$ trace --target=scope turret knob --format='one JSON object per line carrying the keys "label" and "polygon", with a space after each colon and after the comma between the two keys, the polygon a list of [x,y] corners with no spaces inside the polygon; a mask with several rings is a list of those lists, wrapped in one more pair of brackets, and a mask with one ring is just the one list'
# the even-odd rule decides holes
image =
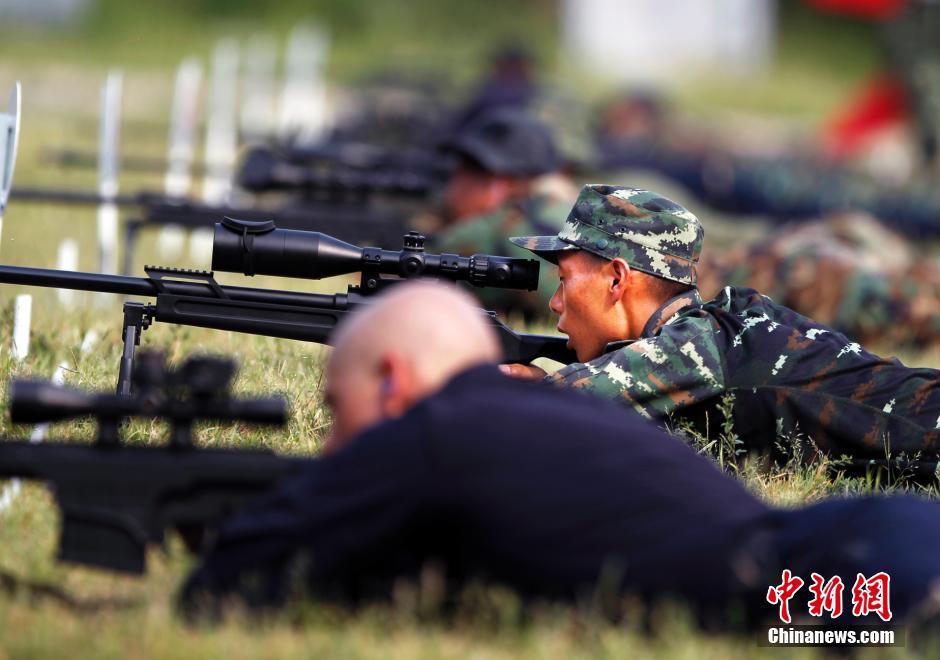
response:
{"label": "scope turret knob", "polygon": [[415,277],[419,275],[424,271],[425,263],[423,255],[408,255],[401,260],[399,268],[399,272],[400,276],[407,278]]}
{"label": "scope turret knob", "polygon": [[166,376],[167,370],[165,356],[159,351],[141,351],[138,355],[132,373],[132,379],[134,390],[141,393],[154,391],[164,386],[166,382]]}
{"label": "scope turret knob", "polygon": [[420,233],[415,231],[410,231],[403,236],[403,246],[404,250],[413,251],[424,251],[424,248],[426,237]]}
{"label": "scope turret knob", "polygon": [[469,270],[469,281],[472,286],[483,287],[487,285],[489,266],[489,260],[486,255],[475,255],[470,259]]}

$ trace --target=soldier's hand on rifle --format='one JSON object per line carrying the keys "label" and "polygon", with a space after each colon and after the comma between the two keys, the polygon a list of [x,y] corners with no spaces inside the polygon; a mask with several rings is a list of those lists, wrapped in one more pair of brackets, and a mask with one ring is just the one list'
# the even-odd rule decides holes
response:
{"label": "soldier's hand on rifle", "polygon": [[515,363],[511,364],[503,364],[499,365],[500,370],[503,374],[517,378],[529,380],[539,380],[547,376],[547,372],[539,367],[532,365]]}

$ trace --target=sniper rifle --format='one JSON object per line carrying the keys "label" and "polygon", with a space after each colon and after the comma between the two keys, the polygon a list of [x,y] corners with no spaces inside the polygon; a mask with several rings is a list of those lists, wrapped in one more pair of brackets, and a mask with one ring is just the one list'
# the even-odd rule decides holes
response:
{"label": "sniper rifle", "polygon": [[[156,298],[152,303],[125,301],[122,336],[124,344],[117,386],[118,394],[130,393],[135,351],[143,331],[156,321],[328,344],[333,330],[349,314],[387,286],[414,277],[428,277],[486,287],[533,290],[537,287],[539,266],[538,261],[479,254],[467,257],[450,254],[431,254],[424,252],[424,237],[414,232],[406,233],[402,251],[358,247],[322,233],[280,229],[272,221],[254,222],[227,218],[214,226],[213,268],[221,271],[315,279],[360,272],[360,284],[348,286],[346,293],[322,294],[219,285],[212,272],[147,266],[145,278],[0,265],[0,283],[102,292]],[[540,356],[568,364],[576,359],[563,337],[517,333],[501,321],[493,311],[482,311],[497,333],[508,362],[529,362]]]}
{"label": "sniper rifle", "polygon": [[[13,423],[44,423],[91,416],[98,421],[97,437],[94,443],[0,441],[0,478],[15,477],[49,482],[62,515],[58,559],[131,573],[144,573],[146,547],[163,542],[165,529],[179,530],[190,550],[196,551],[208,541],[218,524],[248,500],[270,489],[279,480],[302,469],[310,459],[290,458],[259,450],[197,449],[192,444],[192,425],[201,419],[283,426],[288,410],[283,397],[240,399],[230,397],[229,389],[236,370],[234,361],[210,357],[192,357],[175,370],[168,369],[159,353],[142,352],[135,373],[135,395],[122,396],[106,393],[88,393],[47,382],[14,379],[11,388],[10,412]],[[160,419],[169,422],[170,438],[165,446],[127,446],[120,441],[120,421],[132,417]]]}

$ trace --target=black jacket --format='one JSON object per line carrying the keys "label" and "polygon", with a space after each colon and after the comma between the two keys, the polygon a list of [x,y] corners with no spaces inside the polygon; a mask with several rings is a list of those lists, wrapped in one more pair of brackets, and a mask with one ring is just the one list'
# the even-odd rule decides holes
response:
{"label": "black jacket", "polygon": [[387,593],[395,576],[415,576],[428,559],[435,559],[452,585],[476,578],[509,585],[525,595],[569,599],[590,595],[596,588],[647,595],[675,593],[699,603],[722,602],[741,587],[742,572],[747,573],[752,538],[767,518],[768,510],[737,483],[682,443],[617,405],[553,387],[503,377],[493,365],[466,370],[399,419],[374,426],[335,455],[312,461],[310,469],[254,504],[221,529],[217,542],[184,589],[184,602],[236,593],[253,605],[276,604],[298,589],[353,600]]}

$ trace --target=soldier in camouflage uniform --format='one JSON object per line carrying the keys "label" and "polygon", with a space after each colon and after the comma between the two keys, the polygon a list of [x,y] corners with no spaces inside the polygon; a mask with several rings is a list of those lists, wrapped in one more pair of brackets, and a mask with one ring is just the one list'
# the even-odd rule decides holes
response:
{"label": "soldier in camouflage uniform", "polygon": [[[819,449],[837,456],[882,459],[888,454],[937,453],[940,441],[940,371],[905,367],[899,361],[880,358],[836,331],[777,304],[753,289],[727,287],[707,303],[698,294],[696,266],[705,234],[697,218],[680,205],[653,192],[614,186],[585,186],[558,235],[514,238],[513,242],[558,265],[560,285],[550,304],[579,359],[548,378],[553,382],[619,401],[649,418],[661,419],[674,414],[686,419],[701,432],[717,438],[716,427],[724,421],[717,405],[726,393],[733,395],[733,429],[749,449],[772,450],[777,439],[798,431],[811,437]],[[531,366],[505,365],[503,370],[521,377],[541,377],[545,372]]]}
{"label": "soldier in camouflage uniform", "polygon": [[[522,233],[556,233],[562,226],[564,217],[578,191],[558,171],[561,161],[548,128],[523,111],[515,109],[502,109],[485,115],[455,138],[450,147],[461,159],[445,191],[447,226],[433,237],[433,248],[438,251],[459,253],[507,254],[507,238]],[[484,304],[494,308],[522,312],[525,316],[543,315],[555,287],[543,278],[536,294],[496,289],[479,291]],[[520,248],[509,246],[508,256],[526,257],[530,255]]]}
{"label": "soldier in camouflage uniform", "polygon": [[940,154],[940,38],[940,4],[935,0],[910,0],[905,10],[885,25],[884,35],[889,58],[908,93],[910,109],[922,154],[927,164],[937,167]]}
{"label": "soldier in camouflage uniform", "polygon": [[869,216],[856,213],[832,215],[815,221],[788,225],[753,244],[739,246],[727,252],[704,251],[699,267],[699,289],[706,298],[715,295],[726,285],[746,286],[760,291],[777,302],[830,327],[863,344],[923,347],[940,341],[940,260],[924,257],[906,240]]}
{"label": "soldier in camouflage uniform", "polygon": [[940,237],[940,190],[932,179],[912,181],[903,185],[888,185],[883,181],[840,164],[825,161],[811,151],[795,151],[782,144],[772,149],[749,152],[740,145],[734,149],[728,149],[728,140],[716,140],[712,131],[692,130],[671,116],[661,98],[641,96],[624,99],[603,114],[596,136],[598,168],[608,170],[630,168],[656,172],[682,186],[711,208],[730,214],[758,215],[780,223],[798,219],[810,219],[836,212],[864,211],[908,236]]}

